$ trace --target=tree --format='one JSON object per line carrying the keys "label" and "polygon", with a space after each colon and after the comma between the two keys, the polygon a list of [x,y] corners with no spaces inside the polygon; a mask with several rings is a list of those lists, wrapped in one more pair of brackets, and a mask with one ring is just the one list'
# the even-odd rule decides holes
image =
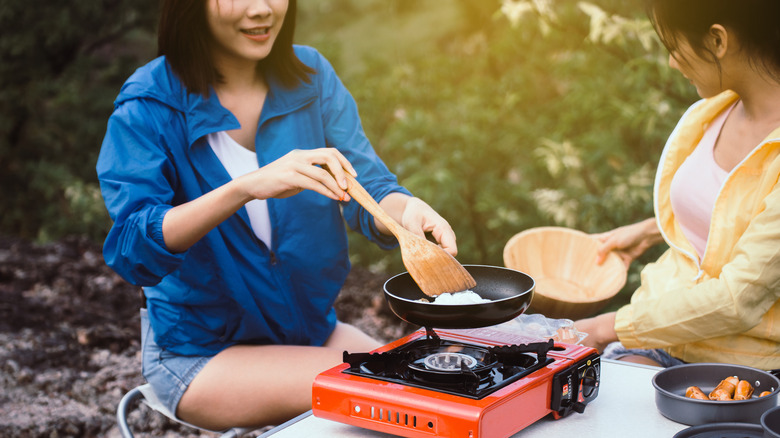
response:
{"label": "tree", "polygon": [[4,192],[0,199],[0,228],[4,232],[38,239],[72,233],[99,236],[108,228],[107,217],[99,201],[94,166],[107,119],[112,109],[112,102],[122,83],[143,60],[154,56],[152,37],[157,14],[157,2],[150,0],[121,1],[104,0],[49,2],[42,0],[5,0],[0,5],[0,60],[0,186]]}

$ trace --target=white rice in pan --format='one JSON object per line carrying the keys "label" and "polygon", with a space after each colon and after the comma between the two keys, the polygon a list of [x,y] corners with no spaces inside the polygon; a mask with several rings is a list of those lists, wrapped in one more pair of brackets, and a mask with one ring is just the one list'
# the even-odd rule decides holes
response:
{"label": "white rice in pan", "polygon": [[[482,298],[481,296],[471,290],[466,290],[461,292],[451,293],[443,293],[437,296],[434,301],[432,301],[433,304],[450,305],[477,304],[491,302],[491,300]],[[430,302],[422,299],[423,302]]]}

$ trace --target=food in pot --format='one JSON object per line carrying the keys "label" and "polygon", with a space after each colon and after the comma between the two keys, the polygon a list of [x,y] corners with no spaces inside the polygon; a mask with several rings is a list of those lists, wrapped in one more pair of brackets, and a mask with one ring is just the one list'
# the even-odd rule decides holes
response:
{"label": "food in pot", "polygon": [[730,376],[720,382],[713,391],[709,393],[709,400],[733,400],[734,394],[739,380],[737,376]]}
{"label": "food in pot", "polygon": [[446,305],[453,305],[476,304],[491,302],[491,300],[482,298],[481,296],[471,290],[466,290],[461,292],[449,293],[443,293],[435,297],[434,301],[430,301],[424,298],[417,301]]}
{"label": "food in pot", "polygon": [[691,398],[704,400],[708,400],[709,399],[707,395],[697,386],[691,386],[686,389],[686,397]]}
{"label": "food in pot", "polygon": [[[725,401],[734,400],[748,400],[753,396],[754,388],[748,380],[741,380],[736,376],[730,376],[721,381],[707,396],[698,386],[691,386],[686,389],[685,397],[689,398],[705,400]],[[772,391],[763,391],[758,397],[768,396]]]}
{"label": "food in pot", "polygon": [[753,393],[754,389],[752,385],[748,381],[744,380],[739,380],[738,385],[737,383],[734,396],[734,400],[745,400],[750,399]]}

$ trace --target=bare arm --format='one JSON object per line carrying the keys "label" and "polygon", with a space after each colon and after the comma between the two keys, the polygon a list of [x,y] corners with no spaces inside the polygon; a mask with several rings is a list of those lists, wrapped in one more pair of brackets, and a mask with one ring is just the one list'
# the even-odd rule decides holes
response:
{"label": "bare arm", "polygon": [[[262,168],[238,178],[194,200],[177,206],[168,211],[163,220],[162,229],[167,248],[172,252],[184,252],[211,230],[233,214],[245,204],[254,199],[282,198],[290,196],[306,189],[315,191],[334,200],[347,200],[345,173],[345,169],[354,175],[355,171],[343,155],[333,148],[310,150],[296,150]],[[325,165],[336,170],[333,175],[320,166]]]}
{"label": "bare arm", "polygon": [[589,318],[579,320],[574,323],[577,330],[589,335],[582,341],[583,345],[595,348],[600,352],[603,352],[604,348],[612,342],[618,341],[618,337],[615,328],[615,322],[616,312],[610,312]]}

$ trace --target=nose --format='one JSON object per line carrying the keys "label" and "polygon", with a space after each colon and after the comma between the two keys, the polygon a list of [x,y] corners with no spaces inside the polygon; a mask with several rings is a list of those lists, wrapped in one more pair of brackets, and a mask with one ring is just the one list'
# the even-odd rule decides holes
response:
{"label": "nose", "polygon": [[249,5],[247,9],[247,15],[251,16],[264,17],[271,15],[272,11],[271,7],[269,5],[267,0],[252,0]]}

